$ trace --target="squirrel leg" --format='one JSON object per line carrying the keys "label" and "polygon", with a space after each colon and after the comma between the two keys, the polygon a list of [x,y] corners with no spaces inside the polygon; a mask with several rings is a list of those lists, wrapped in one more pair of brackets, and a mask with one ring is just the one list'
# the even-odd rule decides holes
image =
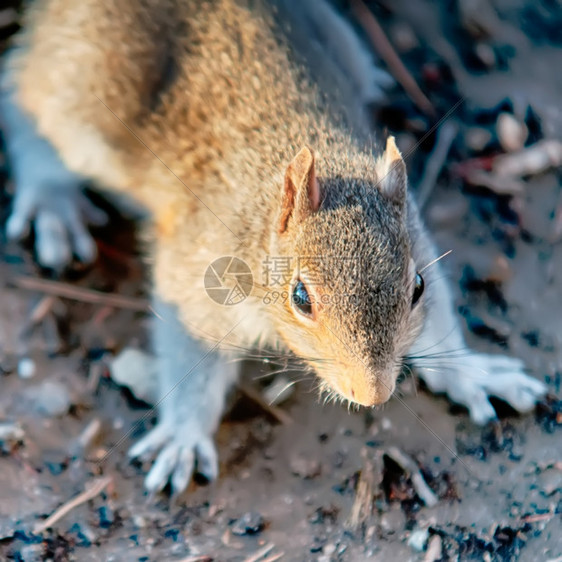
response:
{"label": "squirrel leg", "polygon": [[415,368],[433,392],[444,392],[455,402],[467,407],[473,421],[478,424],[484,424],[496,417],[495,411],[488,398],[493,396],[504,400],[519,412],[529,411],[547,392],[547,386],[524,372],[524,364],[518,359],[500,355],[479,353],[468,348],[465,342],[459,322],[453,311],[452,297],[446,281],[436,263],[433,276],[429,282],[431,292],[429,296],[427,319],[422,333],[410,351]]}
{"label": "squirrel leg", "polygon": [[181,493],[188,485],[194,472],[202,475],[208,480],[216,479],[218,472],[218,460],[213,438],[221,417],[227,392],[237,378],[238,364],[230,357],[216,351],[210,346],[206,347],[188,335],[178,316],[174,306],[155,299],[154,307],[157,316],[154,326],[154,344],[160,363],[159,379],[160,385],[160,398],[158,403],[159,419],[157,426],[129,450],[129,456],[133,458],[149,458],[155,456],[155,461],[145,480],[145,488],[151,492],[161,491],[170,481],[173,493]]}
{"label": "squirrel leg", "polygon": [[5,73],[0,86],[0,119],[16,188],[12,210],[6,226],[8,237],[14,239],[24,238],[28,233],[31,223],[34,222],[37,260],[43,266],[59,270],[70,263],[74,254],[80,261],[87,263],[93,261],[96,255],[96,245],[85,224],[103,225],[107,220],[105,213],[91,204],[83,194],[81,188],[82,178],[66,168],[53,146],[38,133],[33,120],[18,104],[16,87],[10,84],[9,75]]}

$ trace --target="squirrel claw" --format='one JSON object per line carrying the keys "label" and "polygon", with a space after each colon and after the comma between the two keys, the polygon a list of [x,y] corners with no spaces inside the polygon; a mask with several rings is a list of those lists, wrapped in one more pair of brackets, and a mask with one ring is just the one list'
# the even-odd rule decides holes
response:
{"label": "squirrel claw", "polygon": [[479,400],[472,402],[467,401],[465,405],[468,409],[471,420],[477,425],[483,426],[498,419],[494,408],[491,403],[490,403],[486,394],[482,392],[483,396]]}
{"label": "squirrel claw", "polygon": [[193,466],[193,451],[186,449],[177,442],[173,441],[163,448],[157,456],[155,462],[145,478],[145,488],[150,492],[157,492],[162,490],[170,480],[172,485],[172,492],[179,493],[185,489],[191,478]]}
{"label": "squirrel claw", "polygon": [[194,471],[202,475],[208,482],[214,480],[218,474],[218,461],[216,449],[211,438],[194,431],[192,427],[180,429],[161,423],[129,450],[129,457],[146,459],[156,455],[155,462],[145,478],[145,488],[151,495],[159,492],[170,482],[173,497],[181,494],[188,486]]}
{"label": "squirrel claw", "polygon": [[158,424],[146,435],[128,450],[128,455],[130,459],[138,459],[145,461],[153,457],[156,452],[163,447],[170,436],[165,424]]}

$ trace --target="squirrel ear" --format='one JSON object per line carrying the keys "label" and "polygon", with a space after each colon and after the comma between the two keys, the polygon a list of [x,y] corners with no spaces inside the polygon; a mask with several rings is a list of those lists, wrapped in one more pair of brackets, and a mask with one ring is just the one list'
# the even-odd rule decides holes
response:
{"label": "squirrel ear", "polygon": [[378,187],[382,194],[394,202],[399,205],[403,205],[406,199],[407,185],[407,178],[406,167],[400,152],[397,147],[393,136],[389,136],[387,140],[386,147],[381,159],[378,169],[380,176]]}
{"label": "squirrel ear", "polygon": [[292,216],[296,221],[300,222],[320,208],[320,192],[315,173],[313,151],[306,145],[298,153],[288,166],[285,175],[281,203],[281,209],[279,223],[279,233],[281,234],[287,230],[289,220]]}

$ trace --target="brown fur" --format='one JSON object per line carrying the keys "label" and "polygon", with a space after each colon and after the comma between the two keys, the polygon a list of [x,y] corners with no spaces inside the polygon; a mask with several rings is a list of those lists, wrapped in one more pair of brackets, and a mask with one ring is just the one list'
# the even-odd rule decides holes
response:
{"label": "brown fur", "polygon": [[[396,146],[390,144],[385,157],[377,161],[364,143],[348,133],[338,112],[329,108],[293,60],[290,50],[266,10],[231,0],[85,0],[79,3],[62,0],[44,0],[30,13],[27,31],[20,39],[24,56],[14,58],[14,73],[23,106],[36,118],[39,131],[51,140],[71,169],[128,193],[148,208],[155,220],[147,235],[151,242],[155,288],[162,298],[177,305],[186,327],[196,335],[217,340],[236,325],[229,342],[240,346],[285,344],[316,369],[325,382],[344,397],[365,404],[384,403],[392,392],[401,360],[422,325],[423,305],[412,310],[411,303],[416,264],[412,258],[405,170]],[[226,307],[212,302],[204,292],[203,275],[211,261],[225,255],[237,255],[249,264],[257,280],[252,296],[238,306]],[[316,321],[300,317],[286,297],[273,305],[263,302],[269,290],[291,295],[291,279],[280,286],[266,286],[260,275],[267,256],[299,259],[299,271],[293,274],[309,280],[309,289],[322,303]],[[303,146],[310,146],[315,155],[296,180],[289,165]],[[309,204],[295,210],[302,181]],[[293,198],[283,199],[284,177],[290,177]],[[317,181],[317,188],[309,189],[310,181]]]}

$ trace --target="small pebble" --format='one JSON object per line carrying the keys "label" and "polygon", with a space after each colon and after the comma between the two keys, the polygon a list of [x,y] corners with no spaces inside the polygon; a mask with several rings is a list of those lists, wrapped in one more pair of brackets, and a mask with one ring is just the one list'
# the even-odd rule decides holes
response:
{"label": "small pebble", "polygon": [[435,562],[442,559],[442,540],[440,536],[436,534],[432,536],[428,543],[427,551],[423,562]]}
{"label": "small pebble", "polygon": [[381,421],[381,425],[382,429],[386,431],[392,428],[392,423],[390,419],[386,417],[383,417]]}
{"label": "small pebble", "polygon": [[472,151],[476,153],[482,152],[491,141],[493,136],[491,132],[487,129],[480,127],[469,127],[464,134],[464,141],[467,147]]}
{"label": "small pebble", "polygon": [[102,460],[106,457],[108,453],[107,449],[103,447],[99,447],[92,452],[92,459],[97,461],[101,461]]}
{"label": "small pebble", "polygon": [[17,370],[17,362],[14,357],[6,356],[0,356],[0,374],[10,374]]}
{"label": "small pebble", "polygon": [[70,528],[68,532],[72,534],[75,534],[78,540],[76,542],[77,546],[88,547],[92,545],[96,541],[97,537],[96,534],[88,524],[83,523],[81,524],[77,522],[73,524]]}
{"label": "small pebble", "polygon": [[315,536],[313,539],[312,546],[311,544],[310,551],[312,553],[318,553],[322,551],[327,538],[323,537]]}
{"label": "small pebble", "polygon": [[20,425],[16,423],[10,423],[6,422],[4,423],[0,423],[0,441],[20,441],[23,439],[25,434],[24,431]]}
{"label": "small pebble", "polygon": [[253,535],[262,531],[266,525],[262,515],[257,512],[248,512],[234,522],[231,528],[231,532],[235,535],[241,536],[246,535]]}
{"label": "small pebble", "polygon": [[110,362],[110,371],[112,379],[119,385],[129,388],[135,397],[148,403],[153,403],[157,400],[158,394],[158,381],[156,359],[140,350],[132,348],[126,348]]}
{"label": "small pebble", "polygon": [[46,381],[40,385],[30,389],[30,393],[35,411],[43,416],[54,417],[67,413],[71,403],[71,398],[66,386],[59,382],[53,381]]}
{"label": "small pebble", "polygon": [[504,255],[500,254],[495,257],[492,264],[490,268],[489,274],[487,275],[486,279],[494,282],[501,283],[508,281],[512,276],[512,269],[508,260]]}
{"label": "small pebble", "polygon": [[419,46],[419,42],[412,28],[407,24],[403,22],[400,22],[395,24],[391,27],[389,32],[392,43],[399,52],[407,52]]}
{"label": "small pebble", "polygon": [[293,496],[289,494],[287,494],[282,496],[283,502],[287,505],[292,505],[294,502],[295,501]]}
{"label": "small pebble", "polygon": [[408,545],[414,550],[421,553],[424,549],[428,540],[429,535],[429,531],[426,527],[425,529],[417,529],[412,532],[408,540]]}
{"label": "small pebble", "polygon": [[539,479],[539,483],[541,490],[542,494],[547,497],[551,496],[556,493],[562,491],[562,473],[557,470],[548,470],[540,475]]}
{"label": "small pebble", "polygon": [[304,479],[312,479],[320,475],[321,471],[321,463],[316,459],[312,459],[301,456],[296,456],[291,459],[290,464],[291,472],[296,476],[298,476]]}
{"label": "small pebble", "polygon": [[[309,516],[308,521],[313,524],[323,524],[327,522],[332,524],[336,523],[340,509],[334,504],[331,504],[327,506],[320,506]],[[311,502],[307,502],[310,504]]]}
{"label": "small pebble", "polygon": [[64,452],[65,451],[47,449],[43,451],[42,459],[44,464],[52,475],[57,475],[62,474],[68,465],[68,461]]}
{"label": "small pebble", "polygon": [[45,560],[46,551],[46,543],[37,543],[33,544],[29,544],[22,546],[18,554],[20,558],[23,562],[37,562]]}
{"label": "small pebble", "polygon": [[496,67],[497,62],[496,55],[492,47],[486,43],[480,42],[476,44],[475,51],[476,56],[484,66],[488,69],[492,69]]}
{"label": "small pebble", "polygon": [[523,148],[528,135],[528,130],[525,124],[520,122],[510,113],[502,112],[498,117],[496,125],[496,130],[500,144],[506,152],[515,152],[520,150]]}
{"label": "small pebble", "polygon": [[403,511],[400,505],[399,504],[395,505],[391,505],[389,511],[383,514],[380,518],[380,525],[383,530],[387,532],[397,532],[402,530],[406,524],[406,516]]}
{"label": "small pebble", "polygon": [[115,520],[115,516],[114,512],[111,507],[105,505],[98,508],[99,521],[99,525],[101,528],[108,529],[114,524]]}
{"label": "small pebble", "polygon": [[34,361],[30,358],[22,358],[18,363],[17,371],[19,376],[23,379],[27,379],[31,378],[35,375],[36,371],[36,365]]}

